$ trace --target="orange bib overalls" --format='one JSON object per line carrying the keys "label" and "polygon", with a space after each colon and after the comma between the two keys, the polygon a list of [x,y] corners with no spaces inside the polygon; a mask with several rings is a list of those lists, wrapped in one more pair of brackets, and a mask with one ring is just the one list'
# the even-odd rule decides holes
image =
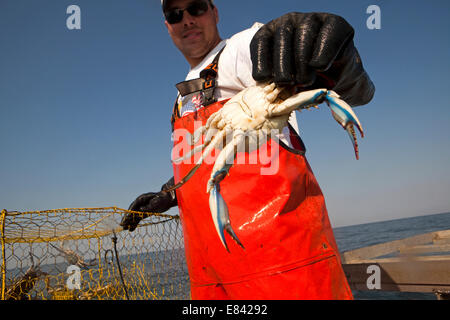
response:
{"label": "orange bib overalls", "polygon": [[[235,164],[221,183],[221,193],[228,206],[231,225],[245,248],[241,248],[226,232],[226,239],[230,252],[225,249],[215,229],[209,206],[209,195],[205,190],[214,163],[203,163],[193,176],[183,186],[176,190],[179,210],[183,228],[186,258],[190,279],[192,299],[352,299],[352,295],[340,262],[339,254],[327,213],[323,194],[305,157],[303,144],[294,130],[290,127],[292,144],[296,149],[290,148],[277,140],[268,140],[265,149],[278,148],[278,154],[270,160],[277,161],[277,173],[270,175],[261,175],[261,169],[274,163]],[[175,109],[173,117],[173,129],[192,135],[200,123],[204,125],[209,116],[221,108],[226,101],[218,101],[199,108],[185,116],[179,117]],[[179,182],[196,163],[192,160],[173,165],[175,183]],[[189,140],[182,135],[175,135],[174,147]],[[208,68],[217,72],[217,58]]]}

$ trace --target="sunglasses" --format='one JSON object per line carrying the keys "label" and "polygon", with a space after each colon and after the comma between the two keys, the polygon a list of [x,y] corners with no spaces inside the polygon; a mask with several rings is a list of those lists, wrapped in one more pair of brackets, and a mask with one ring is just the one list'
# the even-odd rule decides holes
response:
{"label": "sunglasses", "polygon": [[191,3],[187,8],[183,9],[178,9],[178,8],[170,10],[164,13],[166,20],[169,24],[173,24],[181,22],[183,18],[184,11],[186,11],[192,16],[197,17],[203,15],[206,11],[207,13],[209,4],[205,1],[198,1]]}

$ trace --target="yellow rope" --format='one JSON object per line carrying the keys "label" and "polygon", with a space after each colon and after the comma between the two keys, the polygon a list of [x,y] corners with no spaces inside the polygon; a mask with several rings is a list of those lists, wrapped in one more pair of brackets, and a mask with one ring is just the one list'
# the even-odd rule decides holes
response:
{"label": "yellow rope", "polygon": [[0,224],[1,232],[1,236],[2,256],[2,286],[1,299],[3,300],[5,299],[6,281],[6,255],[5,246],[6,248],[5,242],[6,244],[5,237],[5,219],[7,211],[4,208],[1,212],[1,221],[0,219],[1,226]]}

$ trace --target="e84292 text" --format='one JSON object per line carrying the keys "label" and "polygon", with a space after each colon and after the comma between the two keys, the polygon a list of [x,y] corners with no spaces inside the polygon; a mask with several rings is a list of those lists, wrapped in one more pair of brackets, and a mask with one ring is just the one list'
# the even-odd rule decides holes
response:
{"label": "e84292 text", "polygon": [[226,314],[229,315],[267,315],[268,313],[267,305],[261,304],[262,305],[256,304],[227,304],[226,307]]}

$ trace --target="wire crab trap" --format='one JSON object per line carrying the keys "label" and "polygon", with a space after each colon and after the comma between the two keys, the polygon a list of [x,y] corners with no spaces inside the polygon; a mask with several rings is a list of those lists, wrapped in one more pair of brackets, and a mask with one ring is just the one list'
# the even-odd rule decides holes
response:
{"label": "wire crab trap", "polygon": [[189,280],[185,261],[182,231],[179,216],[153,213],[143,220],[134,232],[122,231],[119,222],[124,214],[143,214],[114,207],[106,208],[80,208],[22,212],[9,212],[4,209],[1,213],[1,300],[40,299],[105,299],[110,300],[133,299],[189,299]]}

